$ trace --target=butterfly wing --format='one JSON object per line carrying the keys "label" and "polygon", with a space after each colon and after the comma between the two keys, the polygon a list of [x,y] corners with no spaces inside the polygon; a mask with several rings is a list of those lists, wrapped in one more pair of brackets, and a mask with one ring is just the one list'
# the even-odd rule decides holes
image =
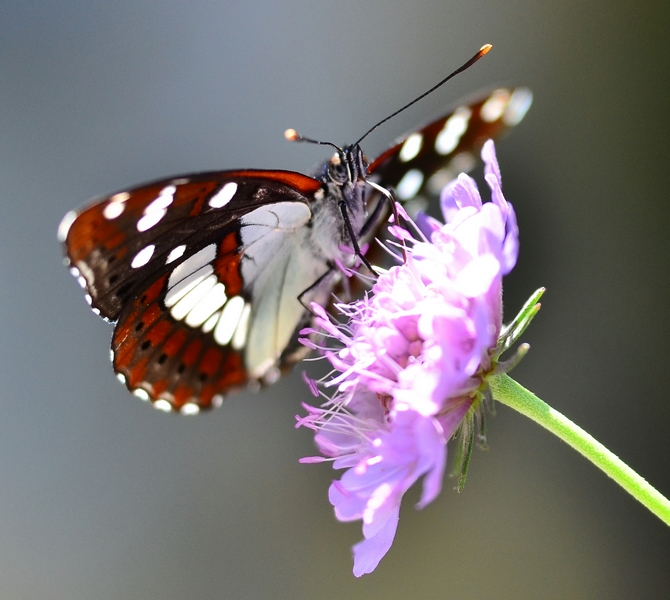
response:
{"label": "butterfly wing", "polygon": [[322,200],[321,182],[293,172],[244,170],[196,174],[162,180],[103,198],[80,212],[66,214],[59,231],[72,272],[80,282],[94,311],[116,324],[112,341],[112,356],[115,370],[131,391],[160,408],[193,412],[218,404],[226,392],[256,382],[270,382],[299,355],[294,333],[308,318],[302,302],[326,301],[330,291],[328,258],[315,251],[307,236],[314,203]]}
{"label": "butterfly wing", "polygon": [[477,154],[486,140],[499,137],[522,120],[532,101],[532,93],[526,87],[500,88],[483,97],[471,102],[464,103],[451,112],[400,138],[392,146],[369,165],[368,172],[372,180],[387,188],[393,188],[399,201],[409,201],[418,197],[437,195],[443,187],[460,173],[470,171],[478,161]]}

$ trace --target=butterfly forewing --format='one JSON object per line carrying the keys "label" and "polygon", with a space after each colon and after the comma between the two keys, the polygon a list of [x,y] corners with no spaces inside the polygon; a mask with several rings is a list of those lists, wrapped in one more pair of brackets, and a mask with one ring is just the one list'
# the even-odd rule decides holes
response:
{"label": "butterfly forewing", "polygon": [[[207,243],[207,239],[220,236],[235,223],[236,219],[266,203],[271,195],[274,202],[299,198],[304,201],[320,188],[320,182],[298,173],[276,171],[223,171],[188,175],[161,180],[103,198],[78,213],[73,211],[64,217],[59,234],[71,264],[79,273],[73,272],[85,286],[91,298],[92,305],[105,318],[115,321],[128,298],[150,278],[170,269],[166,263],[179,264]],[[176,255],[181,248],[182,254],[168,262],[168,257]]]}
{"label": "butterfly forewing", "polygon": [[500,88],[485,96],[469,103],[463,103],[454,110],[427,125],[401,137],[393,146],[383,153],[369,165],[368,171],[372,179],[384,187],[394,189],[398,200],[408,201],[420,196],[434,196],[461,172],[469,172],[477,163],[479,151],[486,140],[499,137],[523,118],[532,101],[532,94],[526,87]]}

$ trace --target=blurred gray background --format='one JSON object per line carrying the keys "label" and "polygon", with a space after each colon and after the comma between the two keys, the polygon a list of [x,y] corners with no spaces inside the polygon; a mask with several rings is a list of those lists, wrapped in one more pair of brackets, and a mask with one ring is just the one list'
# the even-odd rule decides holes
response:
{"label": "blurred gray background", "polygon": [[62,265],[55,233],[62,214],[93,196],[157,177],[200,170],[246,167],[309,170],[329,154],[316,147],[286,144],[281,133],[287,128],[344,144],[426,89],[489,41],[495,48],[482,62],[366,139],[363,149],[373,157],[403,131],[436,115],[465,94],[500,83],[525,83],[535,91],[535,104],[524,122],[498,146],[505,192],[516,208],[521,228],[521,257],[505,288],[509,317],[537,286],[548,287],[540,315],[524,337],[533,347],[514,377],[592,433],[666,494],[670,494],[670,399],[668,394],[670,255],[668,192],[669,4],[657,1],[490,0],[304,1],[3,1],[0,5],[0,595],[3,600],[245,598],[661,599],[670,597],[670,530],[594,467],[548,433],[501,405],[490,425],[490,452],[475,451],[465,492],[457,494],[449,480],[440,498],[423,511],[415,512],[416,490],[407,495],[394,547],[375,573],[357,581],[351,574],[350,546],[361,538],[360,524],[337,524],[325,494],[333,473],[328,465],[298,465],[298,458],[314,451],[309,432],[293,430],[295,412],[308,395],[296,372],[266,393],[233,397],[218,411],[191,419],[164,415],[129,395],[114,377],[107,357],[111,327],[90,312],[76,283]]}

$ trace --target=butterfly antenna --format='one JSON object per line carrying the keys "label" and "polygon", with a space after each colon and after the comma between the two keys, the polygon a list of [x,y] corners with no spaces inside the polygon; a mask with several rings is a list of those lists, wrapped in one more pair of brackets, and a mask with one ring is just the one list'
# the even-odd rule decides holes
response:
{"label": "butterfly antenna", "polygon": [[339,147],[331,142],[325,142],[305,137],[300,134],[294,129],[290,128],[284,132],[284,136],[288,141],[297,142],[305,142],[314,144],[319,145],[326,145],[335,148],[340,154],[343,150]]}
{"label": "butterfly antenna", "polygon": [[470,67],[491,50],[492,46],[491,44],[486,44],[469,60],[438,83],[416,98],[376,124],[365,133],[355,144],[358,144],[372,132],[384,123],[397,115],[437,89],[458,74],[464,71]]}

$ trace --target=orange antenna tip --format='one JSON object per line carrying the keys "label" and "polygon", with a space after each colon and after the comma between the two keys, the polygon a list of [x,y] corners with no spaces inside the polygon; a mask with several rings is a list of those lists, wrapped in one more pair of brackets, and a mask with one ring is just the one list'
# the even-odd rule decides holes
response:
{"label": "orange antenna tip", "polygon": [[284,136],[286,140],[291,141],[297,141],[300,137],[300,136],[295,129],[289,128],[284,132]]}
{"label": "orange antenna tip", "polygon": [[480,49],[479,54],[482,56],[486,54],[492,49],[492,45],[490,44],[486,44]]}

